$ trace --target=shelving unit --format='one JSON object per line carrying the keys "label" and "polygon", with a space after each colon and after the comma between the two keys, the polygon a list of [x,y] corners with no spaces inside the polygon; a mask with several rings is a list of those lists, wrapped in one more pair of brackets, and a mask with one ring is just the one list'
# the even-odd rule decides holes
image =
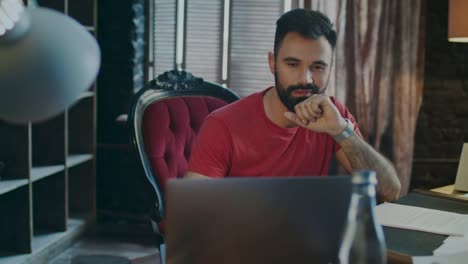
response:
{"label": "shelving unit", "polygon": [[26,179],[5,179],[0,182],[0,195],[6,193],[7,193],[28,184],[28,180]]}
{"label": "shelving unit", "polygon": [[[16,125],[0,121],[0,160],[6,164],[4,174],[0,179],[0,264],[13,263],[44,263],[69,245],[94,222],[96,214],[95,197],[96,174],[95,170],[96,128],[96,85],[95,84],[82,94],[76,103],[63,113],[48,120],[38,124]],[[39,6],[51,8],[71,16],[83,25],[95,38],[97,33],[96,17],[97,11],[97,0],[37,0]]]}

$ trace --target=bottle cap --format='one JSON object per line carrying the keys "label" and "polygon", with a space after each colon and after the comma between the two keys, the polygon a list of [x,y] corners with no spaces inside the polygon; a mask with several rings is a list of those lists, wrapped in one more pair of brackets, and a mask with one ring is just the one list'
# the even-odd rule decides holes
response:
{"label": "bottle cap", "polygon": [[369,170],[359,170],[357,171],[353,171],[352,176],[352,183],[355,184],[370,184],[375,185],[377,184],[377,180],[375,171]]}

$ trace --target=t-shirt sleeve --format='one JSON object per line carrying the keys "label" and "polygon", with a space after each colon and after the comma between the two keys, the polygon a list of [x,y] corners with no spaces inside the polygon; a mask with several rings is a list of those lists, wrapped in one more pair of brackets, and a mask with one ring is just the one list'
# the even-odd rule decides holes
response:
{"label": "t-shirt sleeve", "polygon": [[217,178],[224,177],[228,174],[230,166],[230,160],[232,148],[232,142],[230,134],[225,124],[220,120],[212,116],[208,116],[201,128],[196,139],[192,150],[188,168],[187,170],[207,176]]}
{"label": "t-shirt sleeve", "polygon": [[[337,98],[332,97],[331,99],[341,114],[343,118],[347,118],[348,119],[353,123],[354,127],[354,132],[359,136],[362,138],[362,135],[359,128],[355,118],[348,109],[337,100],[335,99]],[[334,147],[334,151],[335,153],[341,149],[341,147],[335,140]]]}

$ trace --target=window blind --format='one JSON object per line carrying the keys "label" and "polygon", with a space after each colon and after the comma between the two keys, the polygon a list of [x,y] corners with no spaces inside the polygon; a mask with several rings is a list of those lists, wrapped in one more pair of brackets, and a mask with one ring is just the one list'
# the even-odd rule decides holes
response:
{"label": "window blind", "polygon": [[269,86],[274,85],[274,79],[268,67],[268,52],[273,50],[274,36],[276,25],[276,21],[283,12],[283,1],[279,0],[231,0],[230,27],[230,44],[228,74],[228,87],[232,89],[242,97],[264,89]]}
{"label": "window blind", "polygon": [[185,53],[185,69],[195,75],[211,82],[221,83],[222,57],[223,17],[224,7],[223,1],[203,0],[188,0],[186,4]]}
{"label": "window blind", "polygon": [[177,20],[176,11],[177,5],[175,0],[154,0],[153,23],[153,53],[154,77],[155,77],[164,72],[175,68],[176,44],[176,18]]}

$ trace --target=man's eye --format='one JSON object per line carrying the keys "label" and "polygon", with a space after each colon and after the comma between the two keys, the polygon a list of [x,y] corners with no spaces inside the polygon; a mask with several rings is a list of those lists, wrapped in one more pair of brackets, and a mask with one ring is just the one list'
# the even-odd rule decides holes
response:
{"label": "man's eye", "polygon": [[320,65],[314,65],[316,66],[312,66],[312,70],[315,71],[320,72],[325,70],[325,67]]}
{"label": "man's eye", "polygon": [[298,63],[288,63],[288,66],[293,67],[297,67],[298,65]]}

